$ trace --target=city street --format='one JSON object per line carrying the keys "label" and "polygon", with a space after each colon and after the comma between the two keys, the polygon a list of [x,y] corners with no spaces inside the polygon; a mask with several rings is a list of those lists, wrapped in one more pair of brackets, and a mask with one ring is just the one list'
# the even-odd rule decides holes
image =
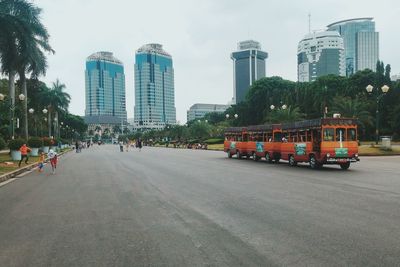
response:
{"label": "city street", "polygon": [[116,145],[95,146],[79,153],[71,152],[60,159],[56,175],[52,175],[47,164],[44,173],[33,172],[0,187],[0,266],[264,266],[394,266],[400,264],[400,157],[364,157],[345,172],[337,166],[326,166],[321,170],[311,170],[306,164],[291,168],[287,163],[273,164],[248,160],[228,159],[224,152],[144,147],[141,152],[136,149],[121,153]]}

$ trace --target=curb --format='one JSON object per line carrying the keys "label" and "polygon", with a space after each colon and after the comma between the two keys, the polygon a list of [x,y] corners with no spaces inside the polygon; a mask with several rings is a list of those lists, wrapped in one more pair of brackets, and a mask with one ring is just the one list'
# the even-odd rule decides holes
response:
{"label": "curb", "polygon": [[[37,167],[38,165],[38,163],[32,163],[23,167],[8,173],[1,175],[0,176],[0,183],[4,182],[21,174],[31,170]],[[57,156],[61,156],[73,150],[69,150],[67,151],[62,152]],[[45,162],[48,162],[49,160],[50,159],[45,159]]]}

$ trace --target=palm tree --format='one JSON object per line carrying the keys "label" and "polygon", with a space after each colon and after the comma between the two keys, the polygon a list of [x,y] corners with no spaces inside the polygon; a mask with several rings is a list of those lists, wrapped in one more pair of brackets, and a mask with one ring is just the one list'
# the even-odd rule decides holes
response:
{"label": "palm tree", "polygon": [[[46,58],[43,51],[54,53],[48,42],[49,36],[47,30],[40,20],[41,9],[24,0],[0,0],[0,23],[4,29],[6,34],[0,38],[0,50],[2,67],[2,71],[9,74],[11,104],[13,105],[15,91],[13,86],[16,72],[18,72],[20,78],[22,89],[22,93],[27,96],[26,74],[29,73],[34,77],[44,74],[47,66]],[[24,99],[24,126],[25,138],[28,137],[27,97]]]}
{"label": "palm tree", "polygon": [[268,115],[269,115],[264,121],[264,122],[269,123],[278,123],[291,122],[303,119],[305,115],[301,113],[299,107],[292,107],[290,106],[285,109],[280,109],[271,111]]}
{"label": "palm tree", "polygon": [[333,99],[333,104],[332,111],[336,113],[340,113],[342,117],[354,118],[358,118],[359,123],[362,129],[365,129],[366,125],[371,126],[373,125],[373,118],[368,110],[367,112],[366,104],[357,98],[353,99],[349,97],[338,96]]}
{"label": "palm tree", "polygon": [[[59,112],[64,114],[68,113],[68,109],[71,98],[69,94],[63,91],[66,87],[64,83],[63,85],[57,78],[56,82],[52,82],[52,87],[49,89],[43,90],[41,94],[41,98],[44,103],[47,103],[48,114],[48,118],[49,136],[51,136],[52,120],[52,115],[54,112],[54,120],[57,121],[59,120]],[[58,128],[54,126],[54,135],[57,136],[58,134]],[[58,125],[57,123],[54,125]]]}

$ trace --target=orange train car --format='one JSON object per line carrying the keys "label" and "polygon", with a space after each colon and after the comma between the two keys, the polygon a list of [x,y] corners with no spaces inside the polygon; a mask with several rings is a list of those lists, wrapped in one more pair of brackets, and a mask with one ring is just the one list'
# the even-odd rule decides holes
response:
{"label": "orange train car", "polygon": [[243,157],[249,158],[251,157],[256,161],[265,158],[267,162],[278,162],[282,159],[288,161],[291,166],[295,166],[299,162],[308,162],[311,168],[316,169],[321,167],[325,164],[337,164],[343,169],[349,169],[350,163],[359,161],[358,154],[357,125],[357,119],[341,118],[323,118],[282,124],[264,125],[260,125],[244,127],[236,127],[228,128],[225,134],[224,151],[227,152],[229,157],[236,155],[239,159]]}

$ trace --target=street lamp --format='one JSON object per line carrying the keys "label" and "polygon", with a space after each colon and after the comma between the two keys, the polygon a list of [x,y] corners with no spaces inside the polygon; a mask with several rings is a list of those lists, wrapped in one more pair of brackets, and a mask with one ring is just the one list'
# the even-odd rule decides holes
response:
{"label": "street lamp", "polygon": [[[10,111],[10,131],[11,139],[14,139],[14,113],[16,105],[15,104],[12,98],[10,98],[10,103],[8,103],[8,107]],[[18,97],[20,101],[24,101],[25,99],[25,95],[21,94]],[[4,101],[5,100],[5,96],[4,94],[0,94],[0,101]]]}
{"label": "street lamp", "polygon": [[[378,144],[379,138],[379,107],[381,99],[384,97],[389,90],[390,89],[389,86],[385,85],[384,84],[381,88],[381,94],[378,88],[376,90],[376,127],[375,132],[376,144]],[[372,95],[374,87],[373,86],[369,84],[370,85],[366,86],[366,91],[367,91],[369,95]]]}
{"label": "street lamp", "polygon": [[230,116],[231,115],[227,114],[225,115],[226,119],[229,119]]}
{"label": "street lamp", "polygon": [[235,119],[239,118],[238,117],[238,114],[234,114]]}

